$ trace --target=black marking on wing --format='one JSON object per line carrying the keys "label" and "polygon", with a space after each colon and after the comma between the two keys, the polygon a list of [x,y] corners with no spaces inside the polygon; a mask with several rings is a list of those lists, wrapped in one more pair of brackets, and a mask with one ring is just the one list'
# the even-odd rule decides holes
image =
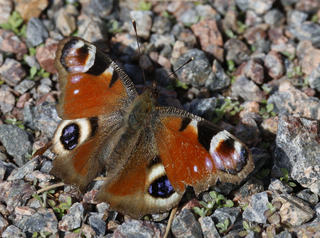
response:
{"label": "black marking on wing", "polygon": [[184,131],[191,122],[193,120],[190,118],[186,117],[182,120],[181,125],[179,131],[180,132]]}

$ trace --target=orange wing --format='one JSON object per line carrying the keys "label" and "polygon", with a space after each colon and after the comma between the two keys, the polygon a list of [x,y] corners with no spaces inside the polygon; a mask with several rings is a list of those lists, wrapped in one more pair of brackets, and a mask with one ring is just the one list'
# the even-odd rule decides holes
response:
{"label": "orange wing", "polygon": [[[149,214],[161,213],[169,210],[174,206],[178,204],[182,196],[174,191],[166,175],[164,166],[159,158],[154,136],[152,130],[147,128],[137,135],[139,138],[135,144],[129,144],[128,147],[132,146],[132,152],[128,155],[129,157],[121,170],[113,177],[103,185],[96,198],[99,202],[105,202],[109,204],[111,209],[128,215],[133,218],[140,218],[144,215]],[[113,158],[117,160],[119,158]]]}
{"label": "orange wing", "polygon": [[59,73],[60,81],[60,88],[62,92],[60,96],[60,101],[57,107],[58,114],[63,119],[73,119],[97,116],[103,114],[111,113],[118,110],[123,107],[127,106],[137,95],[136,91],[133,84],[129,78],[112,60],[93,45],[80,38],[74,37],[60,41],[55,61],[55,66]]}
{"label": "orange wing", "polygon": [[58,127],[53,138],[53,145],[52,150],[57,154],[57,158],[53,162],[52,174],[64,180],[66,183],[75,184],[82,190],[101,172],[107,162],[109,151],[113,150],[111,142],[109,148],[107,141],[111,140],[123,125],[123,112],[137,96],[137,93],[132,82],[124,72],[108,57],[91,44],[80,38],[74,37],[60,41],[55,61],[55,66],[59,73],[59,79],[61,94],[59,98],[60,102],[57,106],[58,114],[63,120]]}
{"label": "orange wing", "polygon": [[158,108],[153,120],[154,130],[160,158],[165,168],[169,180],[177,193],[183,194],[187,185],[192,186],[197,194],[218,183],[240,183],[254,168],[254,162],[250,150],[240,141],[230,134],[230,133],[203,119],[187,112],[174,108]]}

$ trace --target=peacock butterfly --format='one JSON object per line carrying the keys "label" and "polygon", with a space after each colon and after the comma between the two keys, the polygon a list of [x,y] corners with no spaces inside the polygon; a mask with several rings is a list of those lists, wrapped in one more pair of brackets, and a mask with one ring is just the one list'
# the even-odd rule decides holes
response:
{"label": "peacock butterfly", "polygon": [[53,150],[58,156],[53,162],[52,174],[70,184],[74,184],[84,191],[90,182],[105,168],[107,172],[106,181],[95,198],[99,201],[109,203],[111,209],[128,215],[134,218],[140,218],[146,214],[162,213],[177,205],[185,192],[186,186],[192,186],[196,194],[208,189],[212,185],[224,183],[239,183],[254,169],[254,163],[251,153],[247,146],[232,135],[214,124],[185,111],[170,107],[163,107],[157,106],[157,85],[155,81],[147,87],[142,94],[138,95],[133,83],[123,70],[108,57],[93,45],[77,36],[62,40],[59,44],[54,66],[58,69],[61,92],[57,109],[58,115],[63,119],[59,125],[53,137]]}

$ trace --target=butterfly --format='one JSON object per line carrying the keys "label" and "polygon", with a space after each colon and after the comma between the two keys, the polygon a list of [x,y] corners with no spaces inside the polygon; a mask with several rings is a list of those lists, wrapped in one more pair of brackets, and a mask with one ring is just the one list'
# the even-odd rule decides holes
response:
{"label": "butterfly", "polygon": [[56,108],[59,116],[63,119],[57,128],[53,138],[53,145],[52,149],[57,155],[53,162],[52,174],[61,179],[66,183],[78,186],[81,191],[85,191],[89,184],[105,169],[106,173],[106,180],[100,189],[96,197],[96,201],[109,203],[111,210],[126,214],[133,218],[140,218],[147,214],[162,213],[168,211],[179,203],[185,191],[187,186],[192,186],[197,195],[211,186],[216,184],[241,182],[254,168],[253,156],[247,146],[227,131],[204,119],[183,110],[171,107],[162,107],[157,105],[158,92],[156,81],[148,86],[139,96],[133,83],[124,71],[104,53],[88,42],[78,37],[73,37],[62,40],[59,44],[54,65],[58,71],[61,93],[59,97],[59,103]]}

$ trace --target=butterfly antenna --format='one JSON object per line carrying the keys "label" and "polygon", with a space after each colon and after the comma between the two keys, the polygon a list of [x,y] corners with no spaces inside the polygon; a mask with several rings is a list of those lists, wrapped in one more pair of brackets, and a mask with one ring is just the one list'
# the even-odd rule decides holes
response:
{"label": "butterfly antenna", "polygon": [[159,85],[165,80],[175,73],[183,67],[189,63],[194,60],[194,57],[191,57],[191,58],[177,69],[173,72],[172,72],[166,77],[162,80],[160,81],[158,85]]}
{"label": "butterfly antenna", "polygon": [[138,39],[136,27],[136,23],[135,20],[132,20],[132,22],[134,29],[137,43],[138,47],[139,57],[139,64],[142,70],[143,77],[144,81],[145,86],[146,84],[145,74],[143,69],[141,65],[141,53],[139,44]]}

